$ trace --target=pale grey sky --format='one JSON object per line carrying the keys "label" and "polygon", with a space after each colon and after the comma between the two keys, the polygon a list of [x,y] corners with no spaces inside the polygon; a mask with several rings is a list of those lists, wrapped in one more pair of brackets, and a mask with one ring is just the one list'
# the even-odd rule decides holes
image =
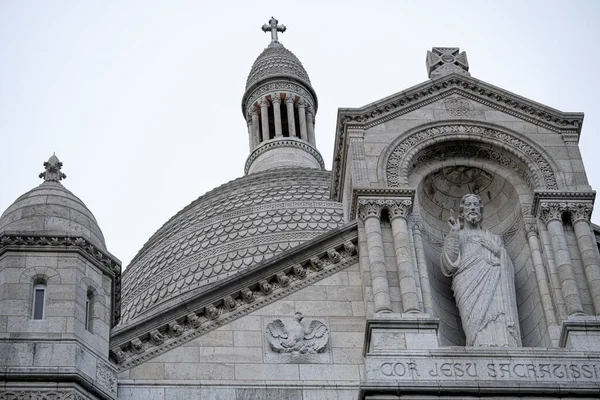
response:
{"label": "pale grey sky", "polygon": [[[359,107],[427,80],[424,55],[432,46],[455,46],[467,51],[472,76],[560,110],[586,112],[580,145],[592,187],[600,189],[600,136],[599,79],[600,1],[330,1],[274,2],[126,1],[38,1],[6,0],[0,3],[0,154],[4,167],[0,169],[0,213],[18,197],[38,184],[43,162],[55,151],[68,178],[62,183],[85,202],[98,220],[110,251],[127,265],[149,237],[174,214],[208,190],[242,175],[248,151],[247,129],[240,108],[246,77],[254,60],[269,42],[269,35],[259,29],[273,15],[288,28],[280,41],[300,58],[320,99],[316,123],[317,146],[331,169],[337,107]],[[600,211],[596,210],[593,221],[600,224]]]}

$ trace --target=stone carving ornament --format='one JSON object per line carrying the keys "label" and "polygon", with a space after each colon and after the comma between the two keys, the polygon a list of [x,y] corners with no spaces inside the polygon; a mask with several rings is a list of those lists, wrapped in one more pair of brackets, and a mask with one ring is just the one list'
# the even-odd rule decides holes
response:
{"label": "stone carving ornament", "polygon": [[442,272],[447,276],[452,278],[452,287],[466,337],[466,346],[486,346],[517,347],[521,345],[514,284],[514,268],[500,237],[482,228],[483,206],[480,196],[467,193],[460,201],[459,219],[455,218],[452,210],[448,223],[451,230],[445,239],[441,258]]}
{"label": "stone carving ornament", "polygon": [[322,352],[325,348],[329,339],[329,334],[328,329],[321,321],[313,320],[307,327],[302,323],[303,317],[303,313],[297,312],[292,321],[285,324],[281,319],[277,319],[267,325],[266,332],[266,336],[272,350],[281,353],[304,354],[313,354]]}

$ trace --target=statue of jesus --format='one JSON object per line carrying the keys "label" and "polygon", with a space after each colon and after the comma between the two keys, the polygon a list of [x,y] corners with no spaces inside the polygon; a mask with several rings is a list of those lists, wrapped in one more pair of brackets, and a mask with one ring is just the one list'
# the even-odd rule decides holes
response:
{"label": "statue of jesus", "polygon": [[521,343],[514,282],[514,268],[512,262],[504,248],[500,237],[482,228],[483,205],[480,197],[474,194],[467,194],[461,198],[458,221],[454,216],[452,209],[448,222],[451,230],[445,239],[441,258],[442,272],[447,276],[452,278],[452,287],[466,337],[466,346],[486,346],[519,347]]}

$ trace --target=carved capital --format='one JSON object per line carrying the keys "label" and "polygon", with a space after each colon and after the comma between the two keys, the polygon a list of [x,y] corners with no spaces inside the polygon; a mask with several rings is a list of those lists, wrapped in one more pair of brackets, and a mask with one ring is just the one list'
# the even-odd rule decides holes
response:
{"label": "carved capital", "polygon": [[278,94],[277,92],[270,95],[271,99],[271,103],[274,104],[281,104],[282,101],[279,92]]}
{"label": "carved capital", "polygon": [[572,222],[575,222],[580,220],[591,221],[591,216],[593,209],[593,203],[589,202],[578,202],[576,203],[568,203],[567,206],[571,216]]}
{"label": "carved capital", "polygon": [[260,99],[258,103],[261,108],[268,108],[270,104],[269,103],[268,99],[265,97],[264,97]]}
{"label": "carved capital", "polygon": [[301,98],[300,97],[296,103],[296,107],[299,108],[304,108],[306,107],[306,103],[304,99]]}
{"label": "carved capital", "polygon": [[385,202],[381,200],[358,200],[358,215],[360,219],[364,220],[368,218],[372,217],[381,218],[381,212],[384,206],[385,206]]}
{"label": "carved capital", "polygon": [[567,203],[561,202],[541,202],[539,206],[539,216],[542,221],[546,224],[553,220],[557,220],[562,221],[562,217],[563,213],[568,211]]}
{"label": "carved capital", "polygon": [[259,108],[255,106],[251,107],[251,108],[249,113],[251,118],[259,115]]}
{"label": "carved capital", "polygon": [[408,199],[403,199],[401,200],[390,200],[386,201],[389,212],[390,218],[392,220],[396,218],[402,218],[407,219],[410,214],[412,210],[412,200]]}
{"label": "carved capital", "polygon": [[286,94],[285,99],[285,103],[286,105],[295,103],[294,102],[294,98],[296,97],[290,94]]}
{"label": "carved capital", "polygon": [[525,231],[528,238],[532,235],[538,236],[538,230],[537,221],[533,218],[526,218],[524,219],[525,225]]}

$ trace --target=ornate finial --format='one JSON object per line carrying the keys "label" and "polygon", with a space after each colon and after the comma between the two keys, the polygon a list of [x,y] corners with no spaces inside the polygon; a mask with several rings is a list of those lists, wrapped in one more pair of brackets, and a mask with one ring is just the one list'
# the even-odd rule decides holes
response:
{"label": "ornate finial", "polygon": [[452,48],[434,47],[432,50],[427,52],[426,64],[429,78],[433,79],[452,73],[459,73],[465,75],[470,76],[468,71],[469,67],[467,59],[466,52],[459,53],[460,49],[458,48]]}
{"label": "ornate finial", "polygon": [[39,174],[39,177],[44,179],[46,183],[47,182],[60,182],[60,180],[65,179],[66,175],[60,171],[63,165],[59,160],[53,152],[53,155],[49,158],[47,162],[44,162],[45,171]]}
{"label": "ornate finial", "polygon": [[272,16],[268,23],[262,26],[262,30],[265,32],[271,32],[271,43],[278,43],[278,36],[277,32],[282,32],[282,33],[286,31],[286,27],[283,25],[278,25],[278,20],[273,17]]}

